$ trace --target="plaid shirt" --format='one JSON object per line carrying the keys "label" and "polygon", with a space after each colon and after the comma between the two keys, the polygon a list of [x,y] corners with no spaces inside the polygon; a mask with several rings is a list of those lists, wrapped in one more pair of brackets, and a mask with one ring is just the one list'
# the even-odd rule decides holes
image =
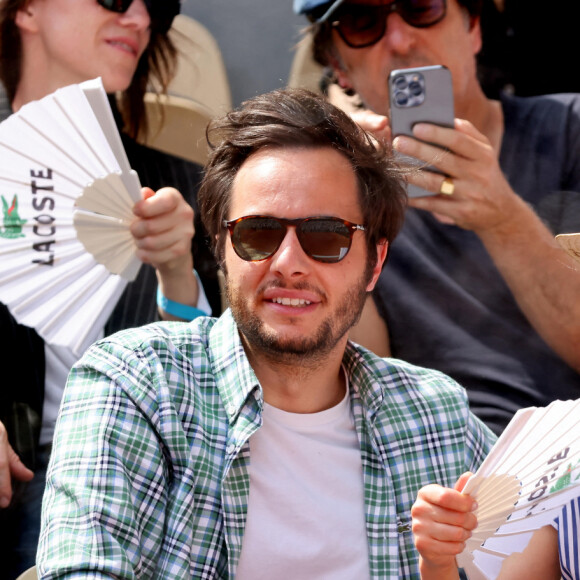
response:
{"label": "plaid shirt", "polygon": [[[74,570],[83,570],[73,577],[94,578],[101,577],[179,579],[233,578],[241,550],[249,491],[249,438],[261,426],[262,390],[244,352],[235,324],[228,310],[220,319],[200,318],[190,323],[159,323],[113,335],[92,347],[71,372],[59,418],[43,507],[43,520],[38,560],[41,578],[59,578]],[[419,578],[418,557],[413,545],[410,510],[419,489],[430,482],[451,486],[462,472],[476,469],[492,446],[495,436],[469,412],[464,390],[445,375],[390,359],[381,359],[350,342],[342,360],[350,381],[350,398],[362,456],[370,572],[372,578]]]}

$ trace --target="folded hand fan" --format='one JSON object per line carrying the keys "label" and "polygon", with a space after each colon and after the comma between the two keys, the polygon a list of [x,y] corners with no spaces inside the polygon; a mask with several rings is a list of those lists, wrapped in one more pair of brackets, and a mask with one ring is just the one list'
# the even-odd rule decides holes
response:
{"label": "folded hand fan", "polygon": [[543,408],[529,408],[518,411],[478,470],[468,481],[463,491],[476,499],[478,524],[464,550],[457,558],[458,565],[463,568],[470,580],[494,580],[498,576],[505,558],[514,553],[523,551],[529,542],[534,531],[543,526],[548,525],[559,515],[563,506],[572,499],[580,496],[580,399],[575,401],[556,401]]}
{"label": "folded hand fan", "polygon": [[132,207],[141,198],[139,180],[135,172],[131,170],[101,80],[95,80],[62,88],[42,99],[28,104],[0,124],[0,195],[2,202],[2,220],[0,224],[0,301],[6,304],[18,322],[34,328],[49,343],[68,347],[78,355],[97,338],[128,281],[134,279],[141,264],[135,255],[135,246],[128,227],[133,218]]}
{"label": "folded hand fan", "polygon": [[567,251],[570,255],[580,261],[580,233],[575,233],[573,234],[560,234],[555,237],[557,241],[563,249]]}

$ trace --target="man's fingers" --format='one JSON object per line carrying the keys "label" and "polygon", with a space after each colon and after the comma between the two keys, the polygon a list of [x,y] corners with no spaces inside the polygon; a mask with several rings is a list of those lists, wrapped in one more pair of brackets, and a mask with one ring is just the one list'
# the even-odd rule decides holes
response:
{"label": "man's fingers", "polygon": [[426,486],[419,491],[416,501],[412,508],[411,513],[414,520],[417,519],[428,520],[440,524],[455,526],[459,526],[469,530],[474,529],[477,524],[477,520],[473,512],[477,506],[476,502],[469,496],[461,494],[459,491],[433,484]]}
{"label": "man's fingers", "polygon": [[[469,531],[473,530],[477,525],[477,518],[471,510],[457,510],[445,508],[431,503],[425,502],[417,501],[412,508],[412,516],[414,521],[421,522],[431,522],[437,525],[449,526],[462,528]],[[468,501],[470,508],[473,504],[473,502],[468,496],[464,496]],[[458,541],[462,538],[458,537],[454,539]]]}
{"label": "man's fingers", "polygon": [[429,529],[429,533],[425,533],[421,526],[421,521],[416,521],[413,526],[414,541],[417,549],[423,556],[430,560],[440,557],[456,556],[464,550],[466,541],[471,537],[472,532],[459,527],[440,524],[432,525]]}
{"label": "man's fingers", "polygon": [[453,542],[458,543],[465,542],[471,535],[477,524],[474,514],[470,513],[451,512],[443,510],[437,510],[427,514],[414,515],[412,525],[413,533],[417,536],[428,536],[435,540],[443,542]]}
{"label": "man's fingers", "polygon": [[20,481],[30,481],[35,474],[25,466],[12,448],[8,441],[7,433],[4,425],[0,422],[0,508],[6,508],[10,503],[12,496],[11,478],[13,477]]}
{"label": "man's fingers", "polygon": [[141,195],[143,200],[149,199],[155,195],[155,191],[152,188],[148,187],[142,187],[141,191]]}
{"label": "man's fingers", "polygon": [[135,238],[140,239],[151,237],[162,236],[166,234],[173,235],[174,238],[187,237],[191,240],[195,233],[193,218],[193,211],[191,207],[187,205],[180,208],[170,213],[159,215],[151,218],[135,220],[131,225],[130,230]]}
{"label": "man's fingers", "polygon": [[151,218],[174,211],[182,202],[187,205],[184,199],[177,189],[170,187],[165,187],[155,192],[149,188],[142,188],[142,195],[143,199],[134,205],[133,212],[137,217],[144,218]]}
{"label": "man's fingers", "polygon": [[454,487],[455,490],[461,492],[464,488],[466,484],[469,479],[473,474],[470,472],[465,472],[465,473],[461,475],[459,479],[457,481]]}
{"label": "man's fingers", "polygon": [[4,425],[0,422],[0,507],[4,508],[8,506],[12,495],[11,482],[10,462],[9,457],[9,452],[11,448],[8,442],[7,435]]}
{"label": "man's fingers", "polygon": [[464,549],[465,543],[472,535],[472,530],[477,526],[477,519],[472,511],[477,506],[470,497],[462,494],[456,489],[445,488],[439,485],[428,485],[420,490],[411,511],[412,517],[412,528],[415,544],[422,558],[432,565],[443,566],[454,566],[454,557]]}
{"label": "man's fingers", "polygon": [[[449,150],[459,157],[471,161],[477,161],[484,157],[495,158],[495,154],[489,140],[467,121],[457,119],[455,129],[452,129],[424,123],[419,123],[413,127],[413,134],[416,139],[423,142],[432,143],[442,148]],[[448,161],[453,160],[453,156],[449,156]]]}
{"label": "man's fingers", "polygon": [[26,467],[14,450],[10,446],[9,453],[10,469],[13,477],[19,481],[30,481],[34,476],[34,472]]}
{"label": "man's fingers", "polygon": [[351,118],[360,126],[364,129],[370,132],[381,131],[388,127],[389,123],[387,117],[380,115],[368,110],[359,110],[351,113]]}
{"label": "man's fingers", "polygon": [[353,112],[350,114],[352,119],[362,128],[373,135],[373,137],[385,145],[390,146],[391,138],[390,124],[387,117],[377,114],[367,110],[362,110]]}

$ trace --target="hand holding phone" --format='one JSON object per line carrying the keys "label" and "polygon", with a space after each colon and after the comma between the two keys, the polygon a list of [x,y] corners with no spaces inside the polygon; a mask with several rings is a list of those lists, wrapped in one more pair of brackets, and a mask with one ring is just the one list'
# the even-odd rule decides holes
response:
{"label": "hand holding phone", "polygon": [[[441,65],[394,70],[390,73],[389,80],[391,133],[393,138],[399,135],[407,135],[413,137],[412,129],[416,123],[424,122],[452,128],[454,124],[454,111],[452,81],[449,69]],[[436,194],[421,188],[412,184],[408,184],[408,197],[416,197]],[[406,156],[400,156],[404,161],[413,165],[432,171],[440,173],[436,168],[414,158]]]}

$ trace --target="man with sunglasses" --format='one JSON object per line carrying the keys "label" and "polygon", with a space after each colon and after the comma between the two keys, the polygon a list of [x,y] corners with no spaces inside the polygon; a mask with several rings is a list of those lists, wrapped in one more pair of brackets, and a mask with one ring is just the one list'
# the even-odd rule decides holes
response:
{"label": "man with sunglasses", "polygon": [[524,99],[502,95],[500,102],[486,98],[477,79],[476,56],[481,47],[480,0],[294,0],[295,11],[306,14],[312,23],[315,59],[331,68],[340,87],[356,92],[367,109],[358,116],[359,122],[390,144],[388,77],[391,70],[415,66],[444,65],[451,71],[456,119],[454,129],[419,122],[413,129],[415,139],[399,136],[392,141],[394,149],[435,167],[440,172],[422,170],[408,176],[408,181],[429,191],[434,195],[410,199],[404,227],[390,253],[389,269],[382,274],[354,338],[382,353],[445,372],[467,388],[473,411],[499,434],[518,408],[580,397],[580,282],[574,261],[555,243],[554,234],[580,232],[580,98],[576,95],[554,95]]}
{"label": "man with sunglasses", "polygon": [[280,90],[251,100],[210,127],[212,151],[199,194],[200,210],[225,276],[229,309],[218,319],[200,318],[187,325],[163,322],[117,334],[94,345],[73,369],[64,395],[45,496],[38,568],[44,578],[67,574],[124,578],[306,578],[311,579],[420,578],[410,525],[410,509],[420,487],[441,477],[448,485],[466,469],[477,468],[496,437],[469,411],[464,390],[445,375],[380,357],[346,340],[377,278],[404,214],[404,192],[392,160],[345,113],[306,91]]}
{"label": "man with sunglasses", "polygon": [[[198,285],[193,268],[194,261],[214,306],[219,310],[219,294],[215,262],[203,242],[192,246],[193,214],[201,167],[138,144],[134,138],[146,129],[144,94],[150,77],[165,89],[172,77],[176,54],[167,32],[180,7],[179,0],[0,0],[0,80],[6,91],[10,114],[28,102],[45,96],[60,87],[100,77],[111,100],[130,164],[137,172],[143,185],[158,191],[147,190],[143,201],[136,205],[132,231],[144,264],[137,279],[128,286],[102,332],[106,334],[151,322],[159,318],[191,318],[198,306],[208,313],[212,311],[203,300],[198,301]],[[40,510],[46,467],[59,405],[68,373],[77,357],[70,351],[47,344],[32,329],[18,325],[4,305],[0,305],[0,363],[3,369],[3,387],[0,400],[0,578],[11,580],[34,563],[40,524]],[[156,304],[157,287],[178,309],[170,312]],[[119,109],[113,96],[121,93]]]}

